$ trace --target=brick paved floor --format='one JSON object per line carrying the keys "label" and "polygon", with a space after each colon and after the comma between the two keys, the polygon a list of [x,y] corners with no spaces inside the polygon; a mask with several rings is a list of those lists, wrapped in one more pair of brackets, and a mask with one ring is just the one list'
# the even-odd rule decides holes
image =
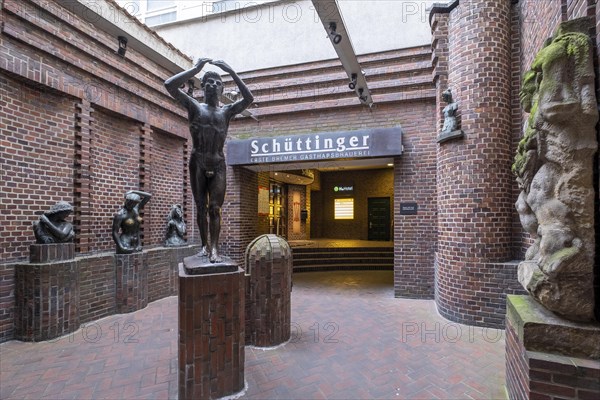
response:
{"label": "brick paved floor", "polygon": [[[393,299],[392,271],[335,272],[295,273],[292,300],[292,340],[285,345],[269,350],[246,347],[246,392],[240,398],[255,399],[471,399],[504,398],[504,331],[475,328],[448,322],[438,315],[432,301]],[[13,341],[0,345],[0,399],[155,399],[177,398],[177,297],[171,297],[150,304],[146,309],[130,314],[113,316],[88,324],[73,334],[50,342],[28,343]]]}

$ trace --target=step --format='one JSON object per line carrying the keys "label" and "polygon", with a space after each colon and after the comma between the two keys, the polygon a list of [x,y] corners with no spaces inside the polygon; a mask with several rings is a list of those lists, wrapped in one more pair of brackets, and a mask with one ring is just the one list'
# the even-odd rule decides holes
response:
{"label": "step", "polygon": [[394,252],[393,247],[366,247],[336,248],[292,247],[293,257],[293,272],[311,271],[332,270],[350,270],[354,269],[369,270],[392,270],[394,263]]}
{"label": "step", "polygon": [[337,265],[318,264],[310,266],[305,266],[293,267],[293,273],[299,272],[320,271],[352,270],[393,270],[393,265],[384,264],[380,265],[351,264],[341,265]]}

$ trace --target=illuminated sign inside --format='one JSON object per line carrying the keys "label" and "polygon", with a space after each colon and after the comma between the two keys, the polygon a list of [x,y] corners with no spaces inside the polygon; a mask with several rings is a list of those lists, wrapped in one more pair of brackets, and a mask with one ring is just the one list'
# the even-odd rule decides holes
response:
{"label": "illuminated sign inside", "polygon": [[240,140],[229,140],[227,146],[227,161],[229,165],[249,165],[263,163],[272,163],[327,160],[336,159],[361,158],[396,156],[402,153],[401,137],[403,132],[400,127],[350,131],[310,133],[288,136],[268,137]]}
{"label": "illuminated sign inside", "polygon": [[352,193],[354,189],[353,186],[354,185],[346,185],[344,186],[334,186],[333,190],[337,193],[344,194]]}

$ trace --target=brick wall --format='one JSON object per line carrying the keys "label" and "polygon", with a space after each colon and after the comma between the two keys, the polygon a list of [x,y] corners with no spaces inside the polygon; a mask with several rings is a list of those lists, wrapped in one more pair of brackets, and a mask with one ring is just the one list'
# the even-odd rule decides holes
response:
{"label": "brick wall", "polygon": [[562,7],[561,0],[552,0],[541,3],[536,0],[522,0],[517,4],[520,19],[521,31],[521,75],[523,75],[530,67],[534,57],[542,47],[545,41],[552,36],[562,19]]}
{"label": "brick wall", "polygon": [[[588,7],[593,8],[593,6],[596,2],[596,0],[566,0],[566,15],[567,19],[573,19],[581,17],[588,15]],[[563,0],[563,5],[565,0]],[[563,8],[564,9],[564,4]]]}
{"label": "brick wall", "polygon": [[0,222],[4,228],[0,240],[3,260],[24,259],[28,252],[28,246],[35,241],[32,226],[42,212],[47,210],[58,201],[63,200],[73,203],[73,163],[74,155],[73,132],[75,101],[69,97],[62,97],[53,91],[20,82],[3,73],[0,77],[0,127],[2,134],[0,149],[0,191],[2,195],[0,206]]}
{"label": "brick wall", "polygon": [[116,289],[115,276],[114,255],[107,253],[94,256],[83,257],[78,260],[78,264],[80,277],[80,323],[84,323],[92,321],[111,315],[115,313]]}
{"label": "brick wall", "polygon": [[15,264],[0,264],[0,343],[10,340],[14,337],[14,318],[15,296],[15,285],[14,281],[15,271]]}
{"label": "brick wall", "polygon": [[228,167],[227,176],[227,189],[225,201],[222,212],[222,219],[220,245],[222,254],[232,258],[242,269],[244,265],[244,254],[248,245],[258,234],[257,230],[258,190],[258,174],[245,168],[238,167],[234,168]]}
{"label": "brick wall", "polygon": [[90,250],[95,251],[105,251],[114,249],[114,242],[112,238],[112,225],[113,215],[124,205],[124,195],[128,190],[139,190],[139,126],[132,120],[125,118],[97,109],[94,114],[93,146],[90,154],[91,163],[90,174],[91,190],[94,195],[91,202],[92,213],[94,217],[92,221],[92,231],[94,235],[93,245]]}
{"label": "brick wall", "polygon": [[[184,171],[188,166],[184,164],[183,149],[184,140],[161,131],[153,131],[153,137],[152,168],[153,172],[151,185],[153,198],[148,204],[153,216],[145,233],[145,240],[149,243],[158,244],[164,242],[166,226],[172,204],[183,204]],[[186,226],[196,223],[192,220],[186,220]]]}
{"label": "brick wall", "polygon": [[[423,101],[409,104],[406,110],[402,110],[406,117],[403,122],[403,155],[394,159],[394,208],[393,212],[394,226],[394,278],[395,296],[400,297],[432,299],[434,294],[434,259],[438,238],[435,160],[436,154],[436,105],[434,101],[428,102]],[[417,202],[418,208],[418,215],[400,215],[399,206],[401,202]]]}

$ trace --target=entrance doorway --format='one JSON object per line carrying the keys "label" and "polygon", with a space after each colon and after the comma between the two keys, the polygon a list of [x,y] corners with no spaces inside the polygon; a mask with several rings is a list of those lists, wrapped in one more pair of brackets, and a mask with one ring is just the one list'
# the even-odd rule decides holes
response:
{"label": "entrance doorway", "polygon": [[391,222],[390,215],[390,197],[378,197],[376,198],[368,198],[368,240],[377,241],[389,241],[390,239]]}

